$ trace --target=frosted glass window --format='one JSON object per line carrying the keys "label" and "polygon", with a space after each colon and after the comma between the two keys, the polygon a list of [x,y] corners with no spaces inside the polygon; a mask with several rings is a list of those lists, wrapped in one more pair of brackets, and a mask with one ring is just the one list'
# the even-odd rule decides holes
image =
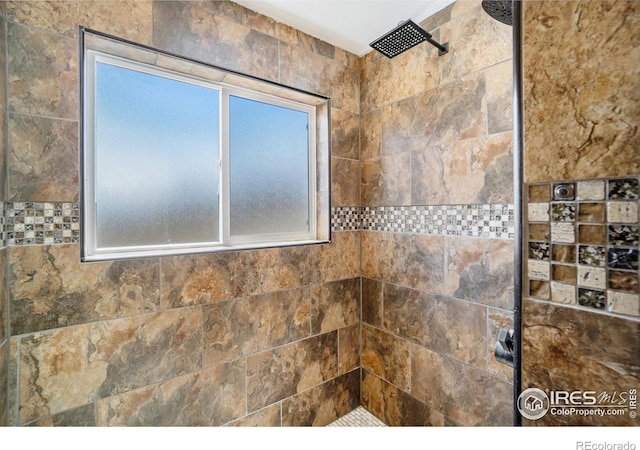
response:
{"label": "frosted glass window", "polygon": [[97,248],[137,247],[207,242],[219,241],[218,172],[219,150],[219,92],[214,89],[178,80],[97,61],[95,77],[95,219]]}
{"label": "frosted glass window", "polygon": [[229,105],[230,210],[230,231],[232,236],[289,233],[308,233],[310,208],[309,151],[309,115],[305,112],[230,95]]}
{"label": "frosted glass window", "polygon": [[93,261],[150,256],[158,256],[327,242],[330,238],[329,147],[329,99],[250,78],[154,49],[83,30],[81,37],[83,52],[81,79],[82,95],[82,261]]}

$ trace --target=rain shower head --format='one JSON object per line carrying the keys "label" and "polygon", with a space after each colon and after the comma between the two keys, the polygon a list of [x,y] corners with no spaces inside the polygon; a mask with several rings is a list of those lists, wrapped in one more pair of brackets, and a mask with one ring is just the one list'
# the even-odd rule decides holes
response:
{"label": "rain shower head", "polygon": [[432,39],[432,35],[416,24],[412,20],[408,20],[401,23],[395,28],[370,44],[370,46],[386,56],[392,58],[405,51],[425,41],[430,43],[439,49],[439,55],[445,55],[448,51],[448,43],[440,44]]}
{"label": "rain shower head", "polygon": [[499,21],[505,24],[509,25],[513,25],[513,0],[483,0],[481,4],[483,8],[490,16]]}

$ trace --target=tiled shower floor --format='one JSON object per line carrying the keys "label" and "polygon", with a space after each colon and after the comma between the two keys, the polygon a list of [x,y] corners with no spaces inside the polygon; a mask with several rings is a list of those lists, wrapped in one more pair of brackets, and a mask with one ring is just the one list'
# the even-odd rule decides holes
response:
{"label": "tiled shower floor", "polygon": [[386,425],[363,407],[359,407],[326,426],[333,427],[385,427]]}

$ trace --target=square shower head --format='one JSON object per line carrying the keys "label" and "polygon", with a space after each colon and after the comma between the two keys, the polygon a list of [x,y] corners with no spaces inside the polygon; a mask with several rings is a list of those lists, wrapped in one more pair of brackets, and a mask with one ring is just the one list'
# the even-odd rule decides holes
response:
{"label": "square shower head", "polygon": [[392,58],[405,51],[423,42],[431,39],[432,35],[416,24],[412,20],[408,20],[401,23],[395,28],[370,44],[371,47],[377,50],[386,56]]}

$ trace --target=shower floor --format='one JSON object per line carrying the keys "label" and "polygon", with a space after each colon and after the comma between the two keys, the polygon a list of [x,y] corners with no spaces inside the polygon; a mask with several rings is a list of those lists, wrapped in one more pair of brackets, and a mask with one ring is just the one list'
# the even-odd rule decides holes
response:
{"label": "shower floor", "polygon": [[359,407],[326,426],[333,427],[385,427],[386,425],[363,407]]}

